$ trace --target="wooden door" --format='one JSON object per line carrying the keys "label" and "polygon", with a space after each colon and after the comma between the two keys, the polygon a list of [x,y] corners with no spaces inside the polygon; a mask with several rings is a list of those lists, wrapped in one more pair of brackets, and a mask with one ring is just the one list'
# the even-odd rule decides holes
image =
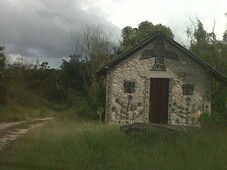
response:
{"label": "wooden door", "polygon": [[149,117],[149,121],[153,123],[167,124],[168,118],[168,107],[169,89],[169,79],[167,78],[151,78],[150,81],[150,108]]}

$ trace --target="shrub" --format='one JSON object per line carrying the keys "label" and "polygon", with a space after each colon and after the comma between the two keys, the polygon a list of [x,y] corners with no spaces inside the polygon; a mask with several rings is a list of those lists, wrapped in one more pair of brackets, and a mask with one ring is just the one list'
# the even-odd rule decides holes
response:
{"label": "shrub", "polygon": [[92,109],[93,107],[94,114],[98,115],[100,119],[101,120],[103,116],[105,105],[105,89],[100,82],[96,82],[94,81],[89,88],[89,99]]}
{"label": "shrub", "polygon": [[213,124],[223,125],[225,122],[224,115],[221,114],[216,112],[209,113],[207,112],[203,112],[200,118],[200,120],[201,124],[206,125],[215,125]]}

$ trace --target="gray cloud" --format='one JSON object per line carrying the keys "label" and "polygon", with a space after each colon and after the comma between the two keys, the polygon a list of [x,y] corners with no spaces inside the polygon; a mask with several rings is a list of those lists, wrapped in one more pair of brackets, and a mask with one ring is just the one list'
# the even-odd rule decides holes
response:
{"label": "gray cloud", "polygon": [[[70,42],[70,30],[76,30],[88,24],[101,24],[116,29],[118,28],[106,20],[104,15],[99,8],[95,7],[88,10],[82,10],[84,1],[76,0],[66,0],[62,1],[50,0],[19,0],[15,1],[5,0],[0,0],[0,38],[0,45],[5,46],[8,54],[18,54],[22,56],[26,56],[45,60],[53,61],[54,58],[59,59],[65,56],[69,56],[73,51]],[[49,63],[53,66],[59,65],[60,60],[56,61],[56,63]]]}

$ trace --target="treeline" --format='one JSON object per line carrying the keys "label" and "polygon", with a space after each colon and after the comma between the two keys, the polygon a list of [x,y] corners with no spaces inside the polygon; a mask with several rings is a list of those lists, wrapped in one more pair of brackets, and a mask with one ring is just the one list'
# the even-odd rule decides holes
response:
{"label": "treeline", "polygon": [[[123,28],[122,33],[123,40],[119,43],[114,43],[110,33],[100,26],[88,26],[77,32],[72,33],[72,40],[75,51],[70,57],[69,61],[63,60],[60,69],[49,69],[47,61],[39,65],[32,65],[20,63],[19,64],[7,65],[5,61],[4,48],[0,47],[0,120],[2,115],[8,115],[9,119],[19,119],[17,115],[10,117],[17,112],[22,116],[22,112],[27,111],[32,113],[36,116],[41,116],[48,110],[61,111],[62,116],[70,116],[68,117],[78,116],[91,119],[101,119],[104,111],[105,97],[105,88],[102,81],[98,81],[90,76],[91,73],[118,55],[135,45],[155,31],[162,31],[170,37],[175,38],[170,28],[160,24],[155,25],[150,22],[146,21],[140,23],[136,29],[129,26]],[[227,75],[227,32],[223,33],[223,40],[217,40],[216,35],[214,31],[210,33],[206,32],[201,21],[197,20],[192,27],[188,28],[187,33],[190,43],[190,50],[210,64]],[[224,114],[225,111],[224,104],[227,100],[227,87],[215,81],[213,85],[214,90],[213,97],[213,110]],[[24,110],[24,108],[29,108],[28,110]]]}
{"label": "treeline", "polygon": [[[222,40],[218,40],[215,32],[215,28],[213,25],[213,28],[211,32],[207,32],[204,28],[203,24],[199,19],[194,23],[192,23],[192,26],[187,28],[187,35],[190,41],[190,46],[189,50],[196,54],[199,57],[225,75],[227,75],[227,29],[223,34]],[[223,84],[222,84],[214,79],[213,78],[212,91],[212,111],[215,112],[223,114],[226,118],[227,114],[227,110],[226,106],[227,100],[227,85]]]}

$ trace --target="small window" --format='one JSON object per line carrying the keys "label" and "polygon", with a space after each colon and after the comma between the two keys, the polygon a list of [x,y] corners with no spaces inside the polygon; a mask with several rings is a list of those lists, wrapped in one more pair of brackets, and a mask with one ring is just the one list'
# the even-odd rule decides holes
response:
{"label": "small window", "polygon": [[124,92],[127,93],[134,93],[135,91],[135,82],[131,81],[124,81]]}
{"label": "small window", "polygon": [[182,84],[183,95],[193,95],[194,87],[193,85],[188,84],[184,84],[183,86]]}

